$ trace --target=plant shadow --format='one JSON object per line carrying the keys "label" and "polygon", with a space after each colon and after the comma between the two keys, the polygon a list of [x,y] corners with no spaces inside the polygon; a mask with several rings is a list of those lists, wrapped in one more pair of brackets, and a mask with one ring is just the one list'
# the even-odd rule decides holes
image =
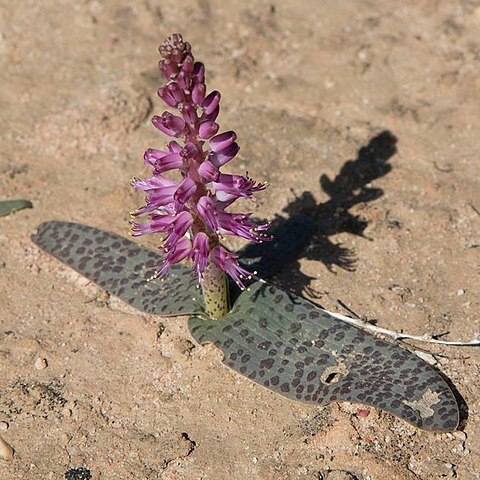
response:
{"label": "plant shadow", "polygon": [[348,271],[354,271],[356,261],[355,252],[333,241],[331,237],[344,232],[365,238],[364,232],[368,224],[367,220],[350,212],[351,208],[358,204],[370,202],[383,196],[383,190],[372,186],[371,182],[389,173],[392,167],[389,161],[397,152],[397,139],[389,130],[384,130],[369,141],[367,145],[359,149],[356,159],[346,161],[333,180],[323,173],[319,178],[320,187],[329,197],[329,201],[318,203],[310,191],[305,191],[286,206],[283,211],[286,215],[276,215],[269,231],[275,237],[272,242],[260,244],[249,244],[238,252],[242,263],[248,266],[251,271],[256,270],[259,276],[299,295],[306,293],[313,297],[318,296],[309,286],[313,278],[301,272],[299,260],[303,258],[322,262],[331,272],[333,265]]}

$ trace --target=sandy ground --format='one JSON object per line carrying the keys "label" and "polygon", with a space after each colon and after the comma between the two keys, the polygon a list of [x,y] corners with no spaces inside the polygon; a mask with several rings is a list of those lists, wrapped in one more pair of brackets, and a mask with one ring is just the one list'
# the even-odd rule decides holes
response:
{"label": "sandy ground", "polygon": [[[280,222],[299,211],[319,220],[319,235],[299,259],[287,265],[276,281],[317,300],[334,311],[338,300],[385,327],[415,333],[449,332],[448,339],[469,338],[480,331],[480,187],[478,151],[480,146],[480,2],[471,0],[359,1],[350,0],[258,1],[226,0],[171,1],[3,0],[0,4],[0,198],[30,198],[35,207],[0,219],[0,423],[0,434],[16,450],[13,461],[0,460],[0,479],[231,479],[328,479],[332,480],[480,478],[480,446],[479,349],[429,347],[470,408],[463,431],[438,435],[420,431],[389,415],[370,409],[368,416],[355,405],[337,404],[318,409],[287,400],[248,381],[221,365],[221,354],[213,347],[198,347],[189,336],[185,317],[167,319],[135,313],[36,248],[29,237],[41,221],[56,219],[78,221],[126,235],[128,214],[142,200],[128,185],[130,178],[147,174],[141,157],[146,147],[161,147],[164,140],[149,123],[150,112],[162,113],[162,106],[155,94],[159,82],[157,45],[173,31],[183,32],[207,67],[208,85],[223,92],[221,128],[237,130],[242,148],[235,167],[272,184],[255,205],[255,215]],[[328,187],[347,161],[365,157],[375,167],[360,197],[351,185],[350,199],[335,202]],[[49,366],[40,370],[34,367],[37,357],[45,358]],[[378,150],[372,140],[383,132],[385,143]],[[143,242],[154,247],[155,238]]]}

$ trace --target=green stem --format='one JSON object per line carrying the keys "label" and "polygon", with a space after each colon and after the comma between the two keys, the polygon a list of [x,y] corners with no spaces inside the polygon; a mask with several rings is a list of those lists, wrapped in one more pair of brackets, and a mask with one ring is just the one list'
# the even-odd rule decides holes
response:
{"label": "green stem", "polygon": [[209,317],[214,320],[220,319],[226,315],[229,311],[228,281],[226,275],[222,270],[212,263],[205,270],[201,283],[205,305],[206,312]]}

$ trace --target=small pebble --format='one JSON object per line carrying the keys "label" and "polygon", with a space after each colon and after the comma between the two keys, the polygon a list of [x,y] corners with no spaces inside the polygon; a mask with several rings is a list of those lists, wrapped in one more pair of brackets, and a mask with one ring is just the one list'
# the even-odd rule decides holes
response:
{"label": "small pebble", "polygon": [[35,360],[35,368],[38,370],[42,370],[46,368],[47,368],[48,364],[46,359],[42,357],[40,357]]}
{"label": "small pebble", "polygon": [[462,431],[455,431],[454,433],[453,431],[453,436],[458,440],[465,442],[467,438],[467,435]]}
{"label": "small pebble", "polygon": [[434,356],[428,353],[418,350],[414,350],[414,353],[419,357],[431,365],[435,365],[437,362],[437,361]]}
{"label": "small pebble", "polygon": [[465,294],[465,290],[464,289],[460,289],[458,290],[457,291],[457,296],[463,296]]}
{"label": "small pebble", "polygon": [[0,458],[2,458],[5,460],[9,461],[13,460],[14,452],[13,448],[0,436]]}
{"label": "small pebble", "polygon": [[356,414],[359,417],[365,418],[369,416],[370,414],[370,410],[368,409],[357,409]]}
{"label": "small pebble", "polygon": [[8,430],[9,426],[8,422],[4,421],[0,421],[0,431],[4,431]]}

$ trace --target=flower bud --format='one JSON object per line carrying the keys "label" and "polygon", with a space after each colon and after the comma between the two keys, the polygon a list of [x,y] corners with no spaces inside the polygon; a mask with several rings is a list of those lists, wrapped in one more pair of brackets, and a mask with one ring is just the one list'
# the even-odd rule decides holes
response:
{"label": "flower bud", "polygon": [[179,87],[184,90],[190,90],[191,80],[190,74],[184,71],[180,71],[178,75],[176,80]]}
{"label": "flower bud", "polygon": [[204,100],[202,104],[202,106],[204,110],[207,115],[213,113],[219,104],[221,98],[221,94],[217,91],[212,91]]}
{"label": "flower bud", "polygon": [[158,63],[159,68],[167,79],[170,79],[175,77],[178,73],[179,69],[177,63],[174,62],[169,59],[163,59]]}
{"label": "flower bud", "polygon": [[152,122],[155,127],[164,133],[170,136],[179,136],[183,131],[185,127],[185,122],[183,118],[174,115],[168,112],[164,112],[161,116],[154,115],[152,118]]}
{"label": "flower bud", "polygon": [[232,144],[223,149],[216,152],[211,152],[208,157],[212,164],[219,168],[228,162],[236,156],[239,150],[239,147],[237,143],[232,143]]}
{"label": "flower bud", "polygon": [[184,100],[184,93],[175,83],[171,83],[164,87],[160,87],[157,91],[157,93],[162,100],[168,105],[172,107],[177,107],[178,104]]}
{"label": "flower bud", "polygon": [[204,83],[205,81],[205,68],[202,62],[195,62],[194,67],[192,73],[192,77],[195,78],[198,83]]}
{"label": "flower bud", "polygon": [[205,96],[206,90],[205,84],[201,83],[196,83],[193,87],[191,96],[193,101],[196,105],[201,105],[204,100]]}
{"label": "flower bud", "polygon": [[182,115],[187,124],[194,126],[196,123],[198,119],[196,112],[196,109],[191,105],[187,104],[183,106],[182,111]]}
{"label": "flower bud", "polygon": [[223,133],[222,133],[210,138],[209,143],[212,151],[217,152],[225,148],[234,143],[237,137],[236,133],[233,131],[228,131]]}
{"label": "flower bud", "polygon": [[198,172],[203,181],[207,182],[207,183],[212,181],[215,182],[219,180],[220,174],[219,169],[215,166],[209,161],[205,160],[206,161],[202,162],[198,169]]}
{"label": "flower bud", "polygon": [[190,74],[193,71],[194,67],[194,60],[192,55],[190,54],[186,54],[183,60],[182,68],[182,72],[183,71]]}
{"label": "flower bud", "polygon": [[208,139],[214,135],[218,132],[219,126],[218,124],[212,121],[207,121],[202,123],[201,123],[199,127],[199,137],[204,140]]}

